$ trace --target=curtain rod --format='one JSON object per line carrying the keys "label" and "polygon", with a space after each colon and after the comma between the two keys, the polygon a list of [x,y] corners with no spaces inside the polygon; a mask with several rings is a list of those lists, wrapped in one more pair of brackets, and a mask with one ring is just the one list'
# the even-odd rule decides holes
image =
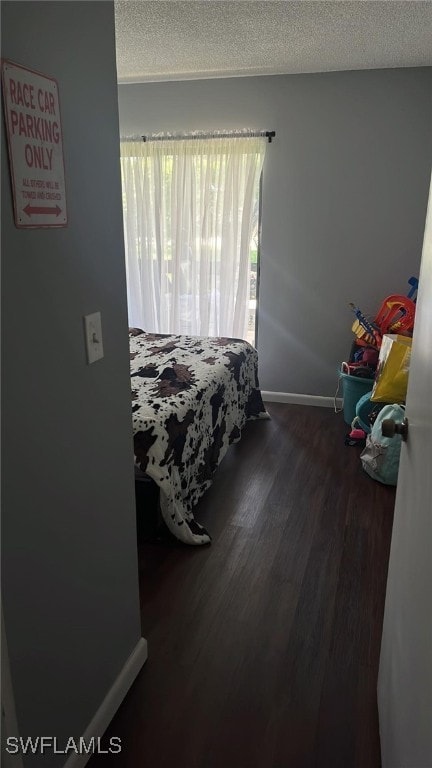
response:
{"label": "curtain rod", "polygon": [[162,135],[154,134],[141,136],[143,142],[153,141],[174,140],[190,140],[197,139],[220,138],[227,138],[242,137],[246,138],[251,137],[258,137],[262,136],[267,138],[270,144],[277,133],[274,131],[263,131],[227,131],[205,132],[170,134]]}

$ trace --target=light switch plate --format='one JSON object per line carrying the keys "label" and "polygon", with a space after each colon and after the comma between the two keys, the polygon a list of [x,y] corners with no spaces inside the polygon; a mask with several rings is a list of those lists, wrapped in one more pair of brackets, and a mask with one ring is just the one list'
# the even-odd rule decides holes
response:
{"label": "light switch plate", "polygon": [[88,365],[104,357],[101,321],[101,315],[99,311],[95,313],[84,316],[85,333],[87,356]]}

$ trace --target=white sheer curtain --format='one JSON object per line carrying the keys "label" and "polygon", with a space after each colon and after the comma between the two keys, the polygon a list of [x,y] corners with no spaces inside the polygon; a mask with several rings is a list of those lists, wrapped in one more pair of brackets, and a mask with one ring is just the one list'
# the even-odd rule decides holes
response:
{"label": "white sheer curtain", "polygon": [[129,323],[151,332],[188,334],[192,335],[245,337],[247,328],[251,239],[258,217],[259,182],[266,146],[265,137],[226,137],[147,141],[121,140],[121,155],[129,317]]}

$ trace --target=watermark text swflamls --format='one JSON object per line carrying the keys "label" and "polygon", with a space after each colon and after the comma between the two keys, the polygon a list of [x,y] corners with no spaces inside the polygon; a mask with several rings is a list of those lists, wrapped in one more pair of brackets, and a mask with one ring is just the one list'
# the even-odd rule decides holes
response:
{"label": "watermark text swflamls", "polygon": [[66,755],[73,753],[80,755],[83,754],[119,754],[122,750],[121,739],[118,737],[110,737],[107,748],[103,748],[101,742],[101,737],[94,737],[87,739],[83,737],[76,738],[71,736],[62,744],[60,740],[56,737],[50,736],[37,736],[35,737],[7,737],[5,751],[11,755],[22,754],[42,754],[49,753]]}

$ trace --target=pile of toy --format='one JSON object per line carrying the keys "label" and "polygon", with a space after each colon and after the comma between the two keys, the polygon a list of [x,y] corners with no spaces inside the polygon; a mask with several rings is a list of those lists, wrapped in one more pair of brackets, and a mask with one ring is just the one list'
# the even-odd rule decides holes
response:
{"label": "pile of toy", "polygon": [[412,276],[408,281],[410,288],[407,296],[399,295],[391,295],[385,298],[375,316],[371,318],[364,315],[360,308],[351,303],[350,307],[356,318],[352,326],[354,339],[348,361],[342,362],[339,376],[343,384],[343,408],[345,422],[351,426],[351,430],[345,439],[346,445],[365,445],[366,439],[379,412],[386,403],[404,402],[407,386],[412,333],[414,326],[418,280]]}

